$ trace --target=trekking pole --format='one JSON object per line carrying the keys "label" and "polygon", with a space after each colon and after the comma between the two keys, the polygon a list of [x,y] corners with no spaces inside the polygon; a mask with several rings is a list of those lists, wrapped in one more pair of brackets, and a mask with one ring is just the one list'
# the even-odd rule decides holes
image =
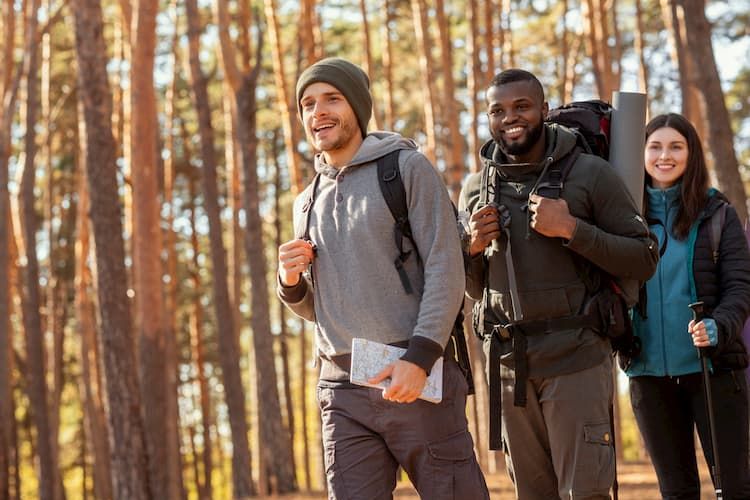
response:
{"label": "trekking pole", "polygon": [[[720,470],[718,447],[716,436],[715,424],[710,381],[710,374],[708,364],[708,357],[705,348],[699,348],[703,379],[705,401],[710,433],[711,445],[713,456],[712,477],[713,475],[716,496],[717,500],[723,500]],[[696,323],[700,321],[704,318],[704,303],[700,301],[689,305],[693,313],[693,319]]]}

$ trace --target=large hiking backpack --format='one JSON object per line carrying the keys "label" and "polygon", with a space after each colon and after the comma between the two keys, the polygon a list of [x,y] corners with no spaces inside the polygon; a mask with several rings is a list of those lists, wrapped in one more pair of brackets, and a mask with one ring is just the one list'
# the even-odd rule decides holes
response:
{"label": "large hiking backpack", "polygon": [[608,160],[609,156],[609,146],[611,118],[613,107],[609,104],[600,100],[585,101],[575,102],[550,110],[546,119],[548,123],[557,123],[577,132],[582,140],[578,142],[588,153],[594,154]]}
{"label": "large hiking backpack", "polygon": [[[405,188],[400,173],[398,160],[400,149],[389,153],[377,160],[377,175],[380,189],[389,210],[394,220],[394,241],[399,254],[393,262],[405,292],[410,295],[414,292],[403,264],[413,255],[419,263],[421,260],[408,217],[408,207]],[[475,390],[464,330],[464,306],[463,301],[454,321],[449,342],[452,346],[456,360],[466,380],[468,388],[468,394],[474,394]],[[320,177],[318,172],[311,183],[306,201],[304,205],[305,217],[303,232],[303,239],[309,239],[309,230],[310,218]],[[404,250],[404,238],[410,241],[412,250]],[[455,205],[454,210],[457,216]]]}

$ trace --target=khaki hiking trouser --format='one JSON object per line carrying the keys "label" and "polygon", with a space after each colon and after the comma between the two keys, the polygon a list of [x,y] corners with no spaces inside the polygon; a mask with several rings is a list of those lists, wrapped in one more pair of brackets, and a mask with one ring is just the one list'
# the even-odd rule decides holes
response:
{"label": "khaki hiking trouser", "polygon": [[322,383],[318,385],[318,398],[321,410],[324,454],[329,500],[390,500],[396,485],[397,472],[399,465],[405,470],[423,500],[488,500],[489,495],[483,476],[475,457],[472,438],[468,430],[465,412],[467,384],[456,362],[446,358],[444,367],[443,400],[438,405],[419,399],[409,404],[398,404],[382,399],[382,390],[363,387],[327,387]]}
{"label": "khaki hiking trouser", "polygon": [[615,461],[609,413],[609,407],[613,391],[611,358],[607,357],[602,364],[575,373],[545,378],[530,378],[527,382],[527,403],[525,407],[514,407],[513,402],[513,379],[503,379],[502,411],[503,439],[509,473],[514,482],[517,497],[521,500],[549,500],[553,499],[576,500],[610,499],[609,492],[615,478]]}

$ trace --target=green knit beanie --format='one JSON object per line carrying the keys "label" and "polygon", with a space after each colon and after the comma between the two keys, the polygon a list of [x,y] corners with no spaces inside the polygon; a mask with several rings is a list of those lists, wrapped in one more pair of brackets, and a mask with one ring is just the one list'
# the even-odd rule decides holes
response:
{"label": "green knit beanie", "polygon": [[299,114],[302,118],[302,108],[300,102],[305,89],[310,85],[317,82],[323,82],[332,85],[342,93],[352,108],[357,119],[362,136],[366,135],[367,128],[372,112],[372,99],[369,89],[369,79],[366,73],[358,66],[342,58],[325,58],[307,68],[301,75],[296,86],[296,95]]}

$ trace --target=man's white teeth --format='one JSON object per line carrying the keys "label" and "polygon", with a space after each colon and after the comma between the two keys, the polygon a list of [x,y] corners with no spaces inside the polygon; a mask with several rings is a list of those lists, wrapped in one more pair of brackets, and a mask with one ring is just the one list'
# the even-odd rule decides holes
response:
{"label": "man's white teeth", "polygon": [[331,124],[327,124],[315,128],[316,133],[317,132],[326,129],[331,128],[335,125]]}
{"label": "man's white teeth", "polygon": [[508,129],[504,132],[507,134],[511,135],[519,133],[523,130],[522,127],[513,127],[515,128]]}

